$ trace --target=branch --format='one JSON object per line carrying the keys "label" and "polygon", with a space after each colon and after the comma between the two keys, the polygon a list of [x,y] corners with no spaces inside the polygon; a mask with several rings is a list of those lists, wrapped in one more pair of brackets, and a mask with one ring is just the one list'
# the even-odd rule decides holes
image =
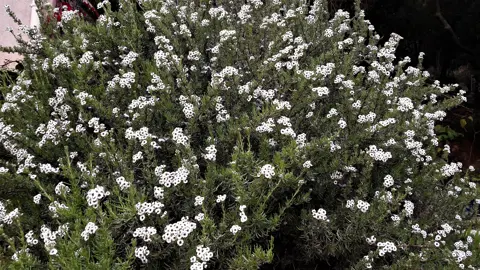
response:
{"label": "branch", "polygon": [[475,54],[472,50],[468,48],[463,45],[451,26],[448,22],[443,16],[441,12],[439,0],[436,0],[436,12],[435,14],[440,20],[444,26],[444,28],[450,32],[453,38],[455,43],[462,49],[472,55],[476,55]]}
{"label": "branch", "polygon": [[14,60],[5,59],[4,64],[0,65],[0,68],[3,69],[10,65],[10,64],[14,63],[21,64],[21,62],[22,61]]}

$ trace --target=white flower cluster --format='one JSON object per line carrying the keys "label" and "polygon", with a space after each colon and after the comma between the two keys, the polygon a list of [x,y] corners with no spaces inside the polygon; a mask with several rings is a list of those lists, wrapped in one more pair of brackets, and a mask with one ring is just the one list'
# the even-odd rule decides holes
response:
{"label": "white flower cluster", "polygon": [[414,203],[410,201],[406,200],[405,199],[404,206],[404,211],[406,216],[411,217],[409,216],[413,215],[414,207]]}
{"label": "white flower cluster", "polygon": [[338,111],[334,108],[332,108],[332,110],[331,108],[326,116],[328,118],[330,118],[334,116],[338,115]]}
{"label": "white flower cluster", "polygon": [[206,148],[207,154],[202,154],[203,157],[207,160],[215,161],[216,159],[216,153],[217,151],[214,144],[212,144]]}
{"label": "white flower cluster", "polygon": [[[275,93],[279,90],[277,89],[271,89],[265,90],[260,88],[262,87],[258,86],[253,92],[253,97],[257,99],[260,97],[264,100],[266,101],[273,100],[275,97]],[[250,94],[247,99],[247,101],[250,101],[252,97]]]}
{"label": "white flower cluster", "polygon": [[306,134],[304,133],[300,134],[296,137],[296,140],[297,148],[300,149],[306,146]]}
{"label": "white flower cluster", "polygon": [[92,117],[88,122],[88,127],[93,128],[94,128],[94,133],[99,133],[105,130],[105,124],[99,122],[100,119],[97,117]]}
{"label": "white flower cluster", "polygon": [[152,92],[165,89],[166,87],[165,85],[159,76],[152,72],[152,73],[149,74],[152,76],[151,83],[155,85],[151,85],[147,86],[147,92],[150,94],[152,94]]}
{"label": "white flower cluster", "polygon": [[117,183],[122,191],[130,187],[131,185],[131,183],[125,180],[125,177],[121,176],[119,177],[117,177],[116,180]]}
{"label": "white flower cluster", "polygon": [[27,234],[25,234],[26,241],[29,246],[32,246],[38,244],[38,239],[35,239],[34,237],[34,233],[31,229]]}
{"label": "white flower cluster", "polygon": [[122,66],[127,67],[132,67],[132,64],[136,59],[139,55],[139,54],[132,51],[131,51],[126,55],[125,56],[121,55],[120,58],[122,59],[121,64]]}
{"label": "white flower cluster", "polygon": [[202,270],[206,268],[207,268],[207,263],[213,256],[213,252],[211,252],[209,247],[205,247],[202,245],[198,245],[196,248],[196,256],[192,256],[189,261],[193,264],[190,266],[190,270]]}
{"label": "white flower cluster", "polygon": [[155,186],[154,189],[154,197],[157,199],[163,199],[164,197],[164,189],[161,187]]}
{"label": "white flower cluster", "polygon": [[262,124],[260,126],[256,127],[256,131],[260,133],[268,132],[269,133],[273,132],[273,128],[271,127],[275,127],[275,122],[273,118],[269,118],[268,120],[267,118],[267,122],[262,122]]}
{"label": "white flower cluster", "polygon": [[69,58],[64,55],[65,54],[61,54],[57,56],[53,59],[52,67],[55,69],[61,66],[68,68],[71,68],[71,64]]}
{"label": "white flower cluster", "polygon": [[[427,233],[424,229],[423,231],[418,224],[414,224],[416,225],[412,225],[412,231],[410,231],[414,234],[421,234],[424,239],[426,239],[427,235]],[[439,234],[441,234],[440,231]]]}
{"label": "white flower cluster", "polygon": [[143,246],[141,247],[136,247],[135,250],[135,254],[136,258],[139,258],[142,262],[143,263],[147,263],[148,261],[147,256],[149,255],[150,251],[149,251],[147,246]]}
{"label": "white flower cluster", "polygon": [[[356,206],[360,211],[364,213],[367,212],[370,206],[371,205],[367,202],[360,200],[358,200]],[[355,201],[353,200],[348,200],[346,206],[346,208],[352,209],[353,210],[355,206]]]}
{"label": "white flower cluster", "polygon": [[347,126],[347,125],[346,121],[342,118],[338,121],[338,124],[341,129],[345,129]]}
{"label": "white flower cluster", "polygon": [[376,238],[373,234],[371,237],[367,238],[366,239],[367,243],[370,245],[374,245],[376,242]]}
{"label": "white flower cluster", "polygon": [[77,166],[80,170],[82,174],[85,174],[94,177],[97,175],[95,174],[99,172],[99,169],[98,164],[94,169],[93,167],[93,171],[90,171],[88,170],[86,165],[78,161],[77,164]]}
{"label": "white flower cluster", "polygon": [[228,15],[228,13],[222,6],[218,7],[210,8],[208,12],[211,17],[212,18],[216,18],[217,20],[221,20],[223,18]]}
{"label": "white flower cluster", "polygon": [[180,103],[183,108],[183,110],[182,110],[186,118],[189,119],[194,117],[194,105],[191,103],[187,102],[188,98],[182,95],[179,98]]}
{"label": "white flower cluster", "polygon": [[64,9],[61,14],[61,21],[62,23],[66,23],[72,20],[79,12],[79,10],[68,10]]}
{"label": "white flower cluster", "polygon": [[192,61],[196,61],[200,60],[200,58],[202,54],[197,50],[193,51],[189,51],[187,58],[187,59]]}
{"label": "white flower cluster", "polygon": [[226,30],[224,29],[219,32],[220,41],[218,42],[223,43],[229,39],[236,39],[235,35],[236,33],[236,31],[234,30]]}
{"label": "white flower cluster", "polygon": [[123,74],[121,78],[119,75],[115,75],[113,79],[109,81],[106,90],[107,93],[114,89],[118,84],[121,88],[126,88],[131,89],[132,85],[135,81],[135,73],[133,72],[127,72]]}
{"label": "white flower cluster", "polygon": [[250,14],[252,10],[251,9],[251,5],[245,4],[247,5],[242,5],[239,12],[238,11],[237,16],[240,20],[240,24],[244,24],[248,21],[247,20],[251,18],[251,16]]}
{"label": "white flower cluster", "polygon": [[188,183],[188,177],[190,172],[187,168],[183,167],[183,166],[177,169],[177,171],[173,172],[166,172],[162,171],[164,170],[166,166],[162,165],[155,168],[155,175],[160,178],[159,179],[159,184],[166,187],[170,187],[171,185],[176,186],[181,183]]}
{"label": "white flower cluster", "polygon": [[402,112],[406,112],[413,109],[414,107],[413,103],[411,99],[407,97],[401,97],[403,98],[399,98],[397,104],[398,105],[397,109]]}
{"label": "white flower cluster", "polygon": [[[340,50],[344,49],[344,44],[345,45],[351,45],[353,44],[353,40],[352,38],[348,38],[342,41],[337,42],[338,49]],[[345,46],[346,47],[348,46]]]}
{"label": "white flower cluster", "polygon": [[336,142],[331,141],[329,142],[330,144],[330,152],[332,152],[332,153],[338,150],[342,149],[342,147],[338,144],[334,143]]}
{"label": "white flower cluster", "polygon": [[397,248],[394,243],[387,241],[385,242],[379,242],[378,241],[377,246],[380,250],[379,251],[379,256],[383,256],[387,253],[389,253],[397,251]]}
{"label": "white flower cluster", "polygon": [[97,185],[96,188],[92,189],[90,189],[87,193],[86,198],[89,206],[92,206],[93,208],[97,208],[99,204],[98,205],[99,201],[106,197],[110,195],[110,192],[108,191],[102,186]]}
{"label": "white flower cluster", "polygon": [[318,94],[319,97],[326,96],[330,93],[329,89],[326,87],[315,87],[317,88],[312,88],[312,91]]}
{"label": "white flower cluster", "polygon": [[[128,140],[136,139],[140,141],[142,146],[146,145],[148,143],[147,139],[157,139],[158,137],[149,133],[148,131],[148,127],[143,127],[136,131],[133,131],[133,127],[129,127],[125,132],[125,138]],[[161,148],[158,146],[157,142],[153,141],[149,144],[155,149]],[[164,141],[163,139],[159,139],[160,142]]]}
{"label": "white flower cluster", "polygon": [[241,230],[241,226],[237,225],[233,225],[230,229],[230,232],[235,235],[237,232]]}
{"label": "white flower cluster", "polygon": [[173,66],[179,63],[180,59],[177,55],[170,53],[170,49],[173,50],[173,46],[172,46],[168,44],[161,45],[167,48],[165,49],[169,50],[167,51],[160,49],[154,54],[155,63],[158,68],[170,70],[172,66]]}
{"label": "white flower cluster", "polygon": [[45,248],[49,253],[51,255],[57,255],[57,251],[58,252],[55,248],[56,242],[57,237],[61,238],[61,237],[65,236],[68,231],[69,227],[69,223],[65,223],[67,224],[60,225],[56,231],[53,231],[45,225],[42,225],[41,229],[40,238],[43,240]]}
{"label": "white flower cluster", "polygon": [[445,164],[440,170],[442,174],[442,176],[449,177],[450,177],[457,173],[461,172],[461,168],[463,167],[461,162],[455,163],[451,162],[453,163],[447,164]]}
{"label": "white flower cluster", "polygon": [[308,168],[312,167],[312,162],[309,160],[308,160],[304,162],[303,165],[304,168]]}
{"label": "white flower cluster", "polygon": [[132,163],[136,163],[139,160],[143,159],[143,154],[140,150],[139,152],[132,156]]}
{"label": "white flower cluster", "polygon": [[200,213],[198,214],[193,218],[198,221],[199,221],[199,222],[203,220],[205,215],[203,214],[205,213]]}
{"label": "white flower cluster", "polygon": [[172,133],[172,139],[176,142],[174,143],[180,144],[186,146],[188,145],[188,136],[184,135],[183,133],[183,129],[179,127],[176,127]]}
{"label": "white flower cluster", "polygon": [[327,218],[326,212],[327,211],[321,208],[317,210],[313,209],[312,210],[312,214],[315,219],[320,220],[327,221],[327,222],[331,221]]}
{"label": "white flower cluster", "polygon": [[[87,93],[82,91],[76,95],[75,96],[76,99],[80,100],[80,104],[83,105],[87,104],[86,103],[86,99],[93,99],[95,98],[91,95]],[[74,95],[75,94],[79,91],[75,89],[73,91]]]}
{"label": "white flower cluster", "polygon": [[221,98],[220,96],[216,98],[216,102],[215,109],[216,110],[218,114],[216,116],[217,123],[224,122],[230,119],[230,115],[229,115],[227,110],[225,108],[224,110],[224,105],[221,104],[222,100],[222,96]]}
{"label": "white flower cluster", "polygon": [[191,37],[191,31],[189,30],[187,25],[185,24],[181,24],[179,27],[180,31],[179,34],[181,35],[185,35],[189,37]]}
{"label": "white flower cluster", "polygon": [[87,241],[89,239],[90,235],[93,235],[97,230],[98,228],[99,227],[94,224],[96,223],[90,222],[89,221],[84,230],[81,234],[82,238],[83,236],[84,241]]}
{"label": "white flower cluster", "polygon": [[94,57],[93,59],[93,52],[89,51],[85,52],[82,56],[79,61],[80,64],[88,64],[92,61],[93,61]]}
{"label": "white flower cluster", "polygon": [[168,243],[174,242],[175,240],[178,246],[182,246],[184,242],[184,238],[188,237],[188,235],[197,227],[196,223],[188,221],[188,216],[186,217],[182,217],[181,221],[179,221],[173,224],[168,224],[165,228],[163,236],[162,234],[162,239]]}
{"label": "white flower cluster", "polygon": [[262,23],[259,27],[261,29],[267,28],[269,24],[274,24],[280,27],[281,26],[285,26],[286,24],[285,20],[281,19],[281,15],[277,13],[274,13],[269,16],[264,17]]}
{"label": "white flower cluster", "polygon": [[227,66],[224,68],[219,72],[213,72],[212,75],[211,86],[214,87],[221,86],[221,85],[225,86],[225,79],[226,77],[230,77],[237,76],[239,73],[238,69],[232,66]]}
{"label": "white flower cluster", "polygon": [[60,182],[56,185],[55,189],[55,193],[58,195],[64,195],[70,192],[70,188],[63,183],[64,182]]}
{"label": "white flower cluster", "polygon": [[138,237],[142,238],[145,242],[150,242],[151,240],[151,236],[156,234],[157,232],[157,230],[153,227],[149,226],[151,227],[141,227],[136,229],[133,234],[133,237]]}
{"label": "white flower cluster", "polygon": [[226,194],[222,194],[224,195],[217,195],[216,203],[220,203],[225,201],[226,199]]}
{"label": "white flower cluster", "polygon": [[394,223],[395,226],[397,226],[400,222],[401,219],[400,216],[399,216],[395,214],[396,215],[392,215],[391,218]]}
{"label": "white flower cluster", "polygon": [[290,103],[291,102],[285,101],[281,101],[277,99],[274,99],[272,103],[277,106],[274,108],[277,110],[283,110],[285,109],[290,110],[292,107]]}
{"label": "white flower cluster", "polygon": [[265,178],[270,179],[274,176],[275,176],[274,167],[272,165],[268,164],[265,164],[260,170],[260,171],[257,175],[257,177],[260,177],[260,175],[263,175]]}
{"label": "white flower cluster", "polygon": [[50,210],[53,214],[54,219],[55,218],[58,217],[57,210],[58,209],[68,209],[68,207],[64,204],[60,203],[57,201],[53,201],[49,206],[49,212]]}
{"label": "white flower cluster", "polygon": [[45,173],[46,174],[51,173],[58,174],[59,172],[59,168],[55,168],[51,166],[51,165],[47,163],[48,164],[39,164],[39,168],[41,173]]}
{"label": "white flower cluster", "polygon": [[384,152],[384,150],[376,147],[375,145],[370,145],[368,150],[365,152],[376,161],[381,161],[385,162],[389,159],[392,158],[392,154],[389,152]]}
{"label": "white flower cluster", "polygon": [[[67,130],[69,125],[70,121],[63,121],[59,119],[49,120],[46,127],[42,122],[39,126],[36,131],[36,135],[42,134],[42,141],[38,142],[38,146],[41,147],[50,139],[55,145],[59,145],[59,139],[61,138],[60,133]],[[66,113],[69,107],[64,107],[63,104],[60,110],[63,116],[67,116],[62,113]],[[66,133],[65,136],[66,136],[70,133]]]}
{"label": "white flower cluster", "polygon": [[376,191],[375,194],[375,198],[379,198],[382,201],[390,203],[392,202],[393,196],[391,191],[382,192],[382,194],[380,197],[380,191]]}
{"label": "white flower cluster", "polygon": [[331,74],[332,74],[333,70],[335,67],[335,63],[325,63],[327,64],[323,65],[316,66],[316,74],[319,74],[323,76],[323,78],[325,78]]}
{"label": "white flower cluster", "polygon": [[156,10],[149,10],[145,12],[144,11],[145,22],[147,26],[146,30],[149,32],[153,33],[157,32],[156,31],[154,24],[151,23],[150,19],[156,19],[160,18],[160,17],[156,15]]}
{"label": "white flower cluster", "polygon": [[21,256],[21,254],[25,254],[25,255],[30,257],[32,255],[28,252],[30,252],[30,248],[25,248],[27,249],[21,249],[15,252],[11,257],[11,259],[15,261],[16,263],[19,259],[19,256]]}
{"label": "white flower cluster", "polygon": [[197,196],[196,195],[195,200],[194,206],[201,206],[203,204],[204,198],[205,197]]}
{"label": "white flower cluster", "polygon": [[14,209],[14,210],[7,214],[5,207],[1,201],[0,204],[0,225],[1,227],[1,223],[10,224],[14,223],[13,222],[13,219],[20,216],[21,215],[18,209],[19,208]]}
{"label": "white flower cluster", "polygon": [[248,219],[244,211],[245,211],[246,205],[240,205],[239,210],[240,210],[240,214],[241,222],[243,223],[247,221]]}
{"label": "white flower cluster", "polygon": [[358,115],[358,117],[357,122],[360,123],[369,123],[367,122],[373,123],[376,117],[376,114],[372,112],[370,112],[366,115]]}
{"label": "white flower cluster", "polygon": [[[145,220],[145,215],[151,215],[154,211],[158,216],[162,211],[163,206],[164,208],[164,204],[158,201],[156,201],[151,203],[147,202],[143,202],[143,203],[138,202],[135,206],[137,211],[137,215],[139,215],[141,221]],[[165,211],[162,217],[167,213]]]}
{"label": "white flower cluster", "polygon": [[154,106],[159,99],[160,98],[154,97],[150,97],[140,96],[136,99],[133,99],[129,105],[128,108],[129,112],[132,113],[134,109],[139,108],[140,110],[148,106]]}
{"label": "white flower cluster", "polygon": [[388,188],[394,185],[394,180],[392,176],[391,175],[387,175],[384,177],[384,181],[383,185],[387,188]]}
{"label": "white flower cluster", "polygon": [[34,196],[33,199],[34,203],[36,204],[40,204],[41,196],[41,194],[38,194]]}
{"label": "white flower cluster", "polygon": [[334,180],[339,180],[343,178],[343,176],[342,172],[338,171],[334,171],[330,176],[331,179]]}

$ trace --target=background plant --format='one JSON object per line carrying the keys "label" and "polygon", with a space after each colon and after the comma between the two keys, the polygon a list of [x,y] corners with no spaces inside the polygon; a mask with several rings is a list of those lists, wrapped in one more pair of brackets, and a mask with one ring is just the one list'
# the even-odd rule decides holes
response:
{"label": "background plant", "polygon": [[245,3],[221,1],[152,1],[120,1],[120,12],[112,12],[107,0],[97,6],[104,11],[95,25],[82,22],[74,11],[63,10],[61,23],[45,25],[41,33],[23,26],[32,41],[24,44],[25,69],[13,85],[2,87],[1,141],[6,154],[2,158],[2,177],[37,189],[31,202],[40,208],[35,216],[28,216],[25,207],[16,208],[19,202],[4,202],[0,211],[8,267],[22,269],[47,265],[51,268],[96,269],[164,268],[169,269],[227,269],[287,268],[325,264],[334,269],[391,267],[395,269],[477,267],[478,235],[473,231],[475,211],[464,211],[469,202],[477,198],[476,186],[461,165],[436,158],[435,122],[446,116],[445,111],[465,101],[464,92],[454,85],[428,84],[429,73],[422,70],[422,53],[417,67],[409,66],[410,58],[396,59],[394,50],[402,38],[394,33],[385,44],[378,44],[379,37],[356,1],[355,16],[341,10],[329,15],[323,1],[249,1]]}

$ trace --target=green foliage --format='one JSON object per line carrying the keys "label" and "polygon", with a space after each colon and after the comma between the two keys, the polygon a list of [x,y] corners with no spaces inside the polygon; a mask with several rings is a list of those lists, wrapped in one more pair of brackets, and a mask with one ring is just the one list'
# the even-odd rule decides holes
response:
{"label": "green foliage", "polygon": [[459,133],[448,126],[440,125],[436,125],[435,127],[435,131],[439,140],[439,141],[446,142],[450,142],[454,140],[459,137],[463,136],[463,134],[461,133]]}
{"label": "green foliage", "polygon": [[[314,1],[313,6],[301,1],[248,1],[249,5],[236,1],[146,1],[120,1],[120,12],[113,12],[107,0],[101,3],[104,13],[95,24],[86,23],[72,13],[65,12],[61,24],[46,24],[41,33],[25,28],[32,41],[24,61],[25,69],[11,86],[3,84],[0,117],[0,141],[6,153],[0,158],[2,185],[2,258],[7,268],[92,269],[251,269],[274,267],[291,270],[297,266],[329,265],[331,269],[366,268],[421,269],[457,267],[461,264],[477,266],[478,258],[465,252],[476,250],[467,239],[475,220],[465,207],[479,195],[468,171],[462,171],[461,165],[437,158],[436,147],[443,133],[452,137],[451,130],[435,130],[435,121],[441,121],[447,111],[465,99],[453,86],[429,85],[420,55],[417,67],[407,66],[411,59],[395,60],[395,49],[401,37],[395,34],[383,45],[356,0],[354,17],[342,11],[328,15],[324,1]],[[17,198],[6,198],[10,191],[20,192]]]}

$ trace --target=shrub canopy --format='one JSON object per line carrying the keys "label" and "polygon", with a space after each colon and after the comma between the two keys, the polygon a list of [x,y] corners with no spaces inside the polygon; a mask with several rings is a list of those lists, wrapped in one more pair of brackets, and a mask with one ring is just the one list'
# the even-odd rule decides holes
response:
{"label": "shrub canopy", "polygon": [[273,0],[224,1],[120,0],[120,12],[112,12],[108,0],[97,5],[102,13],[95,24],[83,22],[74,11],[63,11],[60,23],[51,20],[39,31],[22,26],[31,41],[22,43],[25,69],[13,84],[3,83],[0,120],[2,199],[0,210],[4,265],[16,270],[46,266],[55,269],[128,269],[145,267],[155,269],[284,269],[322,267],[333,269],[357,269],[391,267],[395,269],[445,269],[476,266],[480,261],[476,251],[479,241],[473,228],[471,201],[477,198],[477,187],[461,164],[447,162],[449,146],[441,147],[434,131],[435,122],[445,117],[446,111],[464,101],[464,91],[429,80],[429,73],[422,70],[422,53],[412,66],[410,58],[396,59],[395,50],[402,37],[394,33],[383,43],[356,0],[354,16],[341,10],[329,15],[325,1]]}

